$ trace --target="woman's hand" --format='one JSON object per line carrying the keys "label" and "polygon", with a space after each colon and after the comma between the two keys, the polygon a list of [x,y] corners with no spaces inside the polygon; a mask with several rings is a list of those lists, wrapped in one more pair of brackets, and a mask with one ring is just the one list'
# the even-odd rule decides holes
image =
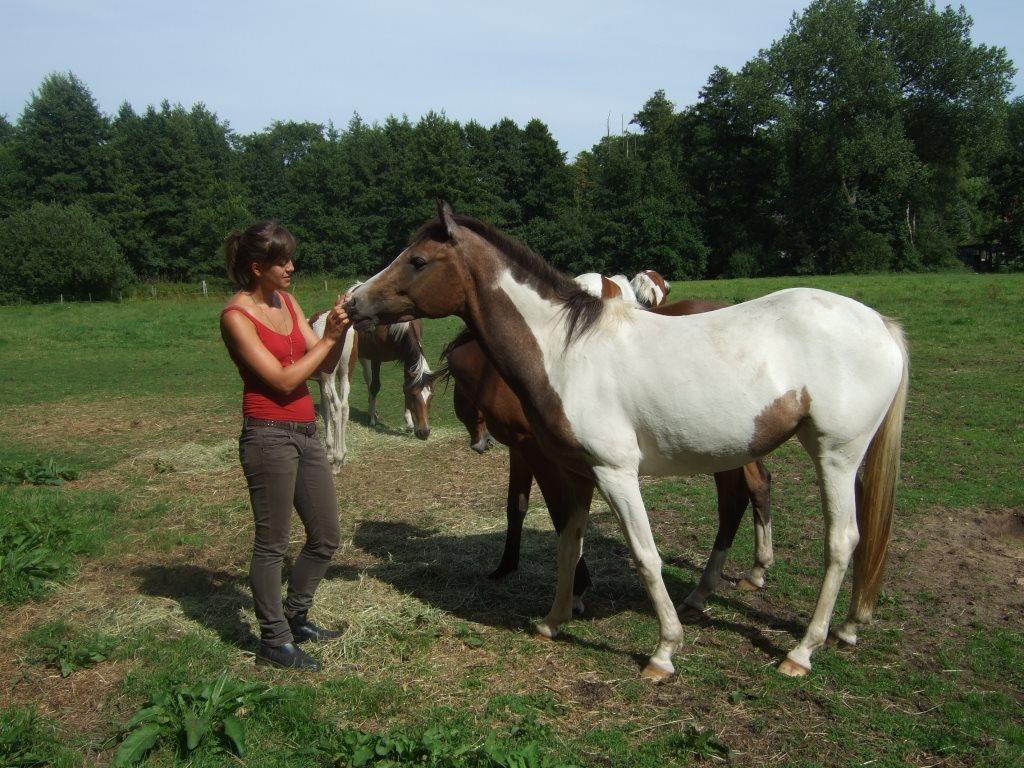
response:
{"label": "woman's hand", "polygon": [[348,293],[343,296],[339,296],[334,306],[330,311],[327,318],[324,334],[324,336],[336,341],[340,339],[351,324],[351,322],[343,307],[344,302],[348,300]]}

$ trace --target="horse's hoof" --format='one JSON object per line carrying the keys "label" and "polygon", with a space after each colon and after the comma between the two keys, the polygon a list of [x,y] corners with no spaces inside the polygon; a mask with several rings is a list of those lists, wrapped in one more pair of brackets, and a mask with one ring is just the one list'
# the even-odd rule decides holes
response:
{"label": "horse's hoof", "polygon": [[544,622],[539,622],[534,625],[534,630],[537,637],[544,640],[554,640],[558,635],[558,630],[550,627]]}
{"label": "horse's hoof", "polygon": [[856,635],[850,635],[840,630],[832,629],[829,633],[826,639],[826,646],[831,647],[835,646],[842,647],[854,647],[857,643],[857,639]]}
{"label": "horse's hoof", "polygon": [[707,619],[705,611],[691,605],[684,604],[678,614],[681,622],[691,624],[704,622]]}
{"label": "horse's hoof", "polygon": [[777,669],[780,674],[790,677],[802,677],[807,675],[810,671],[810,669],[787,658],[781,662]]}
{"label": "horse's hoof", "polygon": [[573,602],[572,611],[574,616],[580,616],[584,615],[585,611],[585,605],[580,597],[574,597]]}
{"label": "horse's hoof", "polygon": [[649,661],[641,673],[641,679],[654,683],[661,683],[666,681],[675,675],[674,669],[667,669],[653,661]]}
{"label": "horse's hoof", "polygon": [[740,591],[751,592],[757,592],[763,588],[746,577],[742,577],[738,582],[737,586]]}

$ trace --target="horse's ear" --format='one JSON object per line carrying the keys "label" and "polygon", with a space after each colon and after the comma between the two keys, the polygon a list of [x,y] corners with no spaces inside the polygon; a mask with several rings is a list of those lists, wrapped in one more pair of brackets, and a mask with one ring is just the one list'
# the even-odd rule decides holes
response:
{"label": "horse's ear", "polygon": [[458,226],[454,218],[454,214],[449,203],[438,196],[437,201],[438,216],[440,220],[444,225],[449,239],[454,243],[458,243]]}

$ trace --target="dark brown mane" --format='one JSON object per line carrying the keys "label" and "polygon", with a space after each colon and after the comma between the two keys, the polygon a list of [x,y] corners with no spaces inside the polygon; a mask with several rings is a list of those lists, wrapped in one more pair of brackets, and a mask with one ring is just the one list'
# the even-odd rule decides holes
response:
{"label": "dark brown mane", "polygon": [[[555,268],[524,244],[474,217],[456,214],[455,221],[459,226],[467,228],[487,241],[507,258],[514,277],[519,281],[535,289],[543,296],[561,303],[567,315],[567,345],[580,338],[593,328],[604,308],[603,301],[581,289],[573,279]],[[432,219],[419,228],[409,240],[410,245],[428,238],[440,242],[448,241],[447,231],[441,219]]]}

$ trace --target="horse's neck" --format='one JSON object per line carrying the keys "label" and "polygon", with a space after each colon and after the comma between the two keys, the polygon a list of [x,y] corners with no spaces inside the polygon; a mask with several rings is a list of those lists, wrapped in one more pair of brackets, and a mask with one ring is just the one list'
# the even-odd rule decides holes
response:
{"label": "horse's neck", "polygon": [[561,397],[552,385],[546,363],[556,360],[564,350],[566,335],[566,323],[563,308],[556,302],[544,297],[535,288],[516,281],[509,270],[500,270],[496,280],[494,274],[476,280],[476,291],[463,318],[474,332],[488,359],[519,399],[531,422],[552,448],[571,448],[577,445],[562,407]]}
{"label": "horse's neck", "polygon": [[415,379],[430,369],[423,351],[421,336],[416,325],[410,322],[406,331],[398,342],[398,351],[408,378]]}

